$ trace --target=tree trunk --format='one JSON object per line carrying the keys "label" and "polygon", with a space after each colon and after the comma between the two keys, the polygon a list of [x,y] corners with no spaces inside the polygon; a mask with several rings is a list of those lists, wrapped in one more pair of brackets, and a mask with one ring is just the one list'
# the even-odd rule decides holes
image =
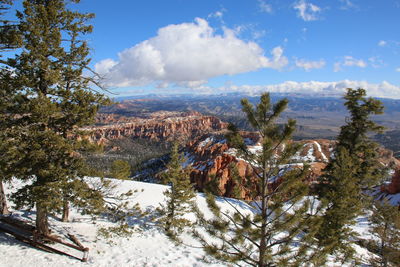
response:
{"label": "tree trunk", "polygon": [[381,250],[380,252],[382,260],[383,266],[384,267],[388,267],[388,261],[385,249],[386,247],[386,243],[385,241],[387,237],[387,233],[388,223],[385,223],[384,225],[384,229],[383,236],[381,238]]}
{"label": "tree trunk", "polygon": [[266,226],[267,228],[268,217],[267,219],[268,207],[268,181],[266,167],[267,169],[266,162],[264,162],[263,167],[263,175],[261,183],[261,194],[262,192],[261,199],[262,203],[261,204],[261,213],[262,219],[260,233],[259,255],[259,257],[257,265],[259,267],[264,267],[268,264],[265,261],[265,256],[267,248],[266,239],[267,231]]}
{"label": "tree trunk", "polygon": [[7,204],[5,193],[2,180],[0,180],[0,215],[8,215],[10,213],[8,209]]}
{"label": "tree trunk", "polygon": [[69,204],[68,200],[64,200],[63,207],[62,222],[68,222],[69,220],[69,214],[70,210],[69,208]]}
{"label": "tree trunk", "polygon": [[44,235],[50,235],[50,231],[48,221],[48,214],[46,206],[45,206],[42,204],[37,203],[36,206],[36,228],[38,232]]}

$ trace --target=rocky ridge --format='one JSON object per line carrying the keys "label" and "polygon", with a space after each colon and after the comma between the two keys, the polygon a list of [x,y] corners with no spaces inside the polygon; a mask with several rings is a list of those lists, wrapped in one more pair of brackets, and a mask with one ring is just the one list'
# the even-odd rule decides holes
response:
{"label": "rocky ridge", "polygon": [[155,140],[170,141],[175,139],[180,140],[188,140],[209,132],[218,131],[226,128],[228,124],[213,116],[204,116],[197,112],[156,112],[140,118],[136,117],[128,117],[112,114],[100,114],[97,118],[97,125],[91,127],[87,127],[83,129],[91,132],[90,139],[95,142],[101,144],[107,143],[107,140],[117,139],[125,137],[136,138],[145,138]]}
{"label": "rocky ridge", "polygon": [[[151,113],[144,113],[139,117],[127,117],[120,115],[103,113],[98,115],[96,125],[84,129],[91,131],[90,140],[102,144],[106,143],[110,140],[127,137],[132,138],[144,138],[164,141],[179,140],[183,142],[189,141],[185,148],[186,164],[192,165],[191,179],[198,189],[202,190],[212,179],[218,178],[219,188],[222,195],[231,196],[236,185],[232,178],[232,166],[236,166],[241,178],[254,176],[254,171],[250,164],[237,157],[234,150],[228,146],[224,137],[224,130],[227,124],[212,116],[204,116],[196,111],[186,112],[176,112],[163,111]],[[307,178],[307,183],[313,183],[322,172],[330,158],[335,145],[335,141],[322,139],[298,141],[302,144],[302,149],[293,159],[293,165],[305,161],[310,165],[311,170]],[[400,161],[394,158],[392,151],[380,147],[379,151],[381,164],[395,170],[400,168]],[[392,182],[381,187],[381,192],[391,194],[400,193],[400,170],[393,177]],[[244,138],[252,150],[259,150],[259,135],[249,132],[243,132]],[[241,190],[242,198],[247,199],[248,188]]]}
{"label": "rocky ridge", "polygon": [[400,193],[400,169],[397,169],[394,173],[391,179],[390,183],[386,184],[381,186],[380,191],[383,193],[391,194],[395,194]]}
{"label": "rocky ridge", "polygon": [[[209,134],[188,143],[185,149],[186,165],[191,165],[192,169],[191,174],[191,180],[200,191],[213,179],[217,178],[219,187],[220,194],[228,197],[233,196],[233,189],[237,186],[232,178],[232,166],[235,166],[239,175],[243,182],[247,179],[251,179],[255,176],[254,170],[249,163],[237,157],[234,149],[230,148],[222,134]],[[324,168],[331,157],[336,143],[335,141],[323,139],[318,139],[314,140],[308,140],[298,141],[302,146],[301,150],[292,159],[292,166],[299,165],[306,161],[310,166],[310,171],[305,181],[310,184],[316,181],[317,177],[321,175]],[[385,166],[394,169],[400,168],[400,161],[393,157],[392,152],[385,149],[379,148],[380,162]],[[259,138],[256,134],[246,132],[243,136],[250,150],[256,151],[261,149],[259,142]],[[248,199],[249,192],[255,188],[240,188],[241,198]]]}

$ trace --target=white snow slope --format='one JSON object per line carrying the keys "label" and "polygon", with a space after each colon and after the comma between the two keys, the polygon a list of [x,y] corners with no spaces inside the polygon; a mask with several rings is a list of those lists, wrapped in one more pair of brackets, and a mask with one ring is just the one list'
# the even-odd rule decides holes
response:
{"label": "white snow slope", "polygon": [[[56,218],[50,217],[51,228],[60,236],[69,232],[77,236],[83,245],[90,248],[88,262],[84,263],[69,257],[41,251],[23,243],[0,231],[0,266],[14,267],[25,266],[30,267],[39,266],[97,266],[117,266],[121,267],[130,266],[161,266],[181,267],[188,266],[229,266],[222,263],[209,264],[201,261],[204,254],[202,249],[185,246],[177,246],[166,238],[164,234],[153,223],[148,223],[146,228],[135,233],[128,239],[120,237],[113,239],[111,244],[107,239],[97,236],[97,228],[113,225],[103,219],[98,219],[94,224],[88,216],[83,216],[73,211],[71,215],[72,223],[62,223]],[[154,210],[164,199],[163,191],[168,187],[161,185],[131,181],[118,181],[117,191],[124,192],[133,189],[141,191],[132,198],[132,203],[139,203],[142,209]],[[35,216],[34,212],[14,211],[14,216],[27,220],[34,220]],[[205,199],[202,194],[198,194],[196,200],[199,207],[203,212],[207,210]],[[231,199],[231,203],[243,210],[250,210],[246,203]],[[356,229],[364,234],[368,231],[368,225],[362,219]],[[231,209],[230,205],[222,201],[218,201],[223,208]],[[361,255],[368,256],[366,251],[357,246],[357,250]],[[74,255],[81,256],[81,251],[67,250]],[[183,240],[188,243],[192,241],[188,235],[184,235]],[[51,245],[65,250],[66,246]],[[344,266],[340,264],[331,263],[330,266]]]}

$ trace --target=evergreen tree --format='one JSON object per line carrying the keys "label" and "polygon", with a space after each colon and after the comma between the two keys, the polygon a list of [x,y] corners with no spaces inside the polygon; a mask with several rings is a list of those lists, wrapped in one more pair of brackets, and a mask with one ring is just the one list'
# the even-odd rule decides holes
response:
{"label": "evergreen tree", "polygon": [[[14,49],[19,47],[21,41],[17,32],[17,25],[11,21],[3,18],[3,16],[10,8],[13,3],[13,0],[0,0],[0,52],[7,50]],[[1,60],[2,56],[1,54],[0,57],[0,62],[3,63],[3,60]]]}
{"label": "evergreen tree", "polygon": [[174,240],[178,240],[178,234],[186,227],[191,225],[190,221],[183,217],[193,209],[191,209],[195,195],[192,184],[190,182],[189,171],[182,168],[184,160],[183,156],[179,152],[177,143],[174,143],[171,153],[169,162],[167,165],[167,171],[162,175],[163,180],[169,185],[169,189],[164,192],[166,203],[160,205],[159,211],[162,215],[159,221],[160,221],[167,235]]}
{"label": "evergreen tree", "polygon": [[[5,64],[13,69],[13,73],[0,83],[6,83],[12,92],[12,103],[4,110],[8,124],[17,130],[19,134],[14,138],[18,143],[15,153],[17,161],[13,166],[18,178],[29,179],[33,182],[17,191],[13,197],[18,208],[25,206],[32,208],[36,205],[36,226],[38,231],[49,235],[48,216],[50,212],[58,212],[65,206],[65,202],[71,201],[74,205],[81,206],[88,211],[104,202],[101,195],[88,187],[82,177],[87,172],[82,158],[78,152],[84,143],[77,138],[81,133],[77,129],[92,122],[99,106],[107,102],[105,96],[92,89],[93,84],[97,84],[96,80],[82,73],[89,68],[89,49],[86,41],[81,38],[92,31],[92,27],[86,23],[94,14],[84,14],[66,9],[66,0],[24,0],[23,5],[23,12],[17,12],[18,22],[18,33],[21,39],[21,52],[13,58],[9,58]],[[70,3],[79,3],[79,0],[74,0]]]}
{"label": "evergreen tree", "polygon": [[378,256],[377,258],[373,257],[370,258],[370,262],[372,266],[387,267],[391,267],[400,266],[400,213],[397,207],[392,206],[386,202],[374,201],[372,208],[372,214],[370,218],[371,226],[370,232],[376,239],[371,240],[369,246],[372,247]]}
{"label": "evergreen tree", "polygon": [[[229,125],[230,131],[227,136],[229,144],[237,149],[237,155],[252,165],[255,175],[247,181],[242,181],[242,185],[250,186],[252,202],[255,206],[246,211],[233,206],[229,200],[222,198],[236,211],[232,212],[221,209],[217,204],[215,197],[211,194],[207,193],[207,204],[213,215],[212,218],[208,218],[197,208],[198,221],[197,225],[204,227],[205,233],[195,230],[194,235],[201,243],[206,253],[216,259],[226,262],[233,263],[239,266],[244,265],[263,267],[270,266],[299,266],[307,260],[311,264],[314,260],[308,257],[308,252],[311,247],[312,238],[317,228],[318,220],[308,215],[310,201],[304,198],[308,195],[308,185],[303,181],[308,171],[308,167],[304,165],[294,167],[288,164],[300,147],[289,140],[295,130],[295,121],[290,119],[283,128],[278,126],[275,122],[287,106],[289,100],[283,99],[272,106],[269,94],[265,93],[261,96],[259,104],[255,108],[245,99],[241,99],[242,109],[246,114],[249,122],[261,137],[261,151],[249,150],[235,126]],[[294,242],[298,243],[297,248],[293,247]]]}
{"label": "evergreen tree", "polygon": [[110,174],[111,177],[119,179],[124,180],[128,179],[131,174],[131,168],[130,164],[126,161],[122,160],[116,160],[112,162]]}
{"label": "evergreen tree", "polygon": [[332,254],[336,253],[339,258],[344,261],[352,259],[354,255],[354,250],[349,243],[354,234],[350,227],[351,225],[355,224],[355,218],[361,214],[363,209],[368,202],[367,196],[363,194],[363,191],[376,184],[383,177],[385,177],[384,172],[377,159],[377,144],[371,141],[368,137],[368,133],[373,132],[379,132],[384,129],[371,120],[370,116],[383,113],[383,107],[381,102],[372,98],[367,98],[365,89],[348,89],[345,99],[345,105],[349,112],[350,117],[346,119],[347,124],[341,127],[340,133],[337,139],[337,144],[332,159],[325,169],[323,174],[319,179],[318,194],[325,212],[318,236],[320,245],[326,253]]}
{"label": "evergreen tree", "polygon": [[[13,146],[15,142],[11,142],[7,136],[13,136],[16,134],[7,126],[9,126],[6,121],[6,113],[7,107],[9,107],[11,103],[10,98],[13,94],[6,81],[9,80],[12,70],[6,65],[1,65],[0,70],[1,81],[0,88],[0,155],[2,155],[0,162],[0,215],[10,214],[7,206],[6,197],[3,184],[3,181],[9,181],[12,176],[12,171],[9,167],[12,160]],[[20,44],[19,36],[16,29],[17,27],[15,24],[8,20],[3,19],[3,15],[8,11],[13,1],[9,0],[0,0],[0,52],[17,48]],[[0,54],[0,63],[3,63],[2,54]]]}

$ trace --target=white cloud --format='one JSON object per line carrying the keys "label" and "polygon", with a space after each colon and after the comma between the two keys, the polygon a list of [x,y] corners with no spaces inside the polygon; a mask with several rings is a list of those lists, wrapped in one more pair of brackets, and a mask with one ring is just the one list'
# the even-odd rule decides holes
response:
{"label": "white cloud", "polygon": [[302,59],[296,59],[295,61],[295,65],[300,68],[302,68],[307,71],[311,70],[312,69],[318,69],[323,68],[326,64],[327,63],[323,60],[315,61],[309,61]]}
{"label": "white cloud", "polygon": [[310,21],[319,20],[318,15],[321,11],[321,8],[311,3],[307,3],[307,1],[305,0],[301,0],[297,2],[296,2],[293,7],[295,9],[298,11],[297,15],[302,19],[305,21]]}
{"label": "white cloud", "polygon": [[272,58],[266,57],[262,48],[254,42],[246,42],[238,38],[234,30],[224,27],[224,35],[217,35],[205,19],[196,18],[194,23],[186,23],[167,26],[158,30],[157,36],[140,43],[119,53],[117,61],[106,59],[96,64],[95,70],[105,76],[107,85],[116,87],[139,86],[153,83],[192,84],[202,84],[210,78],[223,75],[232,75],[252,71],[263,68],[281,69],[288,64],[288,60],[283,54],[283,49],[278,46],[271,51]]}
{"label": "white cloud", "polygon": [[369,61],[371,66],[374,68],[379,68],[384,66],[385,64],[383,60],[379,57],[375,56],[368,58],[368,62]]}
{"label": "white cloud", "polygon": [[334,72],[338,72],[342,70],[341,65],[341,63],[340,62],[336,62],[334,65]]}
{"label": "white cloud", "polygon": [[103,74],[107,72],[116,65],[118,64],[117,62],[111,59],[105,59],[95,64],[95,69],[99,74]]}
{"label": "white cloud", "polygon": [[253,40],[257,40],[260,39],[265,36],[267,32],[264,30],[254,30],[256,31],[252,31],[251,35],[252,35]]}
{"label": "white cloud", "polygon": [[216,18],[217,17],[221,18],[223,15],[224,14],[220,11],[218,11],[213,14]]}
{"label": "white cloud", "polygon": [[236,28],[233,28],[234,31],[237,36],[241,36],[243,33],[248,32],[251,36],[253,41],[259,40],[267,34],[267,31],[264,29],[259,29],[258,25],[256,24],[251,23],[247,23],[245,24],[241,24],[234,27]]}
{"label": "white cloud", "polygon": [[258,0],[259,6],[260,11],[267,13],[271,13],[273,12],[272,5],[270,4],[266,4],[268,3],[264,0]]}
{"label": "white cloud", "polygon": [[387,42],[383,40],[382,40],[378,42],[378,46],[379,46],[383,47],[387,45]]}
{"label": "white cloud", "polygon": [[216,18],[220,20],[222,20],[223,17],[225,12],[226,12],[226,9],[222,8],[221,10],[215,12],[208,15],[208,18]]}
{"label": "white cloud", "polygon": [[341,71],[343,66],[350,67],[358,67],[363,68],[367,67],[367,63],[363,60],[359,59],[356,59],[351,56],[345,56],[341,62],[336,62],[334,65],[334,71],[336,72]]}
{"label": "white cloud", "polygon": [[356,59],[351,56],[345,56],[344,59],[343,65],[346,66],[355,66],[359,67],[364,68],[368,65],[367,64],[365,61],[358,59]]}
{"label": "white cloud", "polygon": [[344,4],[339,8],[347,10],[348,9],[355,8],[357,7],[354,3],[349,0],[338,0],[342,3]]}
{"label": "white cloud", "polygon": [[284,56],[283,55],[283,51],[284,51],[282,47],[278,46],[271,50],[272,57],[272,61],[268,59],[264,66],[270,68],[280,70],[288,64],[288,59]]}
{"label": "white cloud", "polygon": [[323,82],[315,81],[303,82],[287,81],[280,84],[268,85],[259,85],[255,86],[251,85],[243,85],[239,86],[231,84],[220,88],[212,88],[204,86],[203,90],[211,93],[222,92],[232,92],[230,91],[244,92],[252,94],[258,94],[262,92],[293,93],[316,96],[320,95],[327,96],[343,96],[347,88],[363,88],[367,90],[368,95],[373,97],[390,98],[400,99],[400,87],[389,83],[390,82],[385,81],[376,84],[365,81],[361,81],[343,80],[344,81]]}
{"label": "white cloud", "polygon": [[395,69],[396,72],[400,72],[400,67],[398,68]]}

